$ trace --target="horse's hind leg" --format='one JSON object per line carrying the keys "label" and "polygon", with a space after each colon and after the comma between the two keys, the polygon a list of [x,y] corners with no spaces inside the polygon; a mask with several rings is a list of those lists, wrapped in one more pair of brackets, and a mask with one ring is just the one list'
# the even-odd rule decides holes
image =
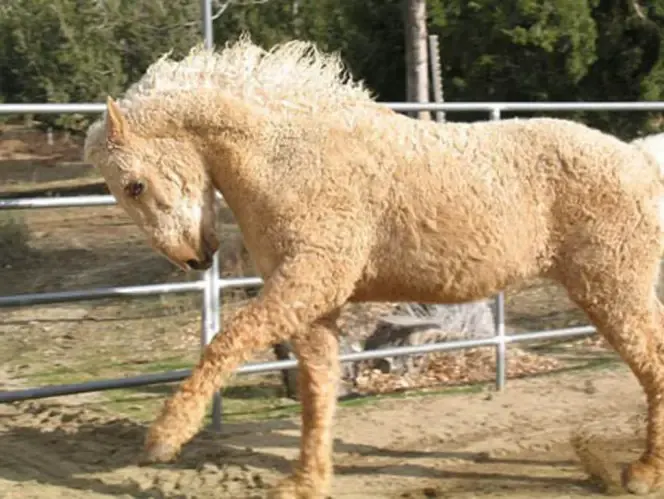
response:
{"label": "horse's hind leg", "polygon": [[619,249],[604,247],[587,247],[581,252],[568,255],[559,277],[571,297],[586,313],[596,327],[629,366],[646,393],[648,409],[647,446],[640,459],[630,465],[623,475],[623,484],[631,493],[644,494],[662,485],[664,474],[664,311],[655,294],[655,282],[659,261],[659,244],[651,239],[638,241],[628,249],[624,244]]}
{"label": "horse's hind leg", "polygon": [[307,332],[293,338],[292,343],[299,361],[298,384],[302,410],[302,429],[300,457],[293,475],[280,483],[270,496],[271,499],[315,499],[326,497],[331,485],[333,471],[332,466],[332,421],[336,406],[337,386],[339,382],[340,370],[338,355],[338,329],[336,323],[338,315],[337,311],[314,323]]}

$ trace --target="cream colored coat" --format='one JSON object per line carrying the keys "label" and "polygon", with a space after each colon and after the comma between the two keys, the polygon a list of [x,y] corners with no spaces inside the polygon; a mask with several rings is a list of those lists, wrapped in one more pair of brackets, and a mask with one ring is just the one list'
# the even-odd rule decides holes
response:
{"label": "cream colored coat", "polygon": [[411,120],[376,103],[361,85],[338,74],[342,67],[337,57],[316,52],[313,46],[297,41],[266,54],[245,38],[216,54],[198,50],[183,61],[159,60],[118,103],[110,99],[105,118],[91,127],[86,144],[86,158],[98,166],[120,204],[149,237],[152,246],[183,268],[205,268],[218,245],[214,192],[220,191],[238,220],[248,250],[266,281],[262,295],[237,314],[206,350],[198,367],[168,402],[147,435],[146,461],[172,460],[198,429],[209,397],[251,353],[278,341],[292,339],[300,360],[303,421],[301,459],[293,476],[275,488],[275,497],[323,497],[331,488],[331,428],[338,368],[335,318],[346,301],[460,302],[482,298],[539,275],[559,281],[635,372],[652,401],[648,452],[629,471],[624,482],[631,491],[648,491],[658,485],[664,462],[664,371],[660,354],[663,320],[653,289],[661,248],[661,177],[656,158],[645,150],[577,123],[554,119],[534,119],[468,124],[441,124]]}

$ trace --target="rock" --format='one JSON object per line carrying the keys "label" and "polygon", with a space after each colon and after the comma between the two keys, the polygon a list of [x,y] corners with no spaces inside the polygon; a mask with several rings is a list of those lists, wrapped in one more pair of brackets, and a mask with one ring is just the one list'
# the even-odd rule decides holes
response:
{"label": "rock", "polygon": [[[421,345],[461,339],[477,339],[495,336],[495,324],[491,303],[487,300],[462,304],[441,305],[433,304],[381,304],[381,306],[363,307],[356,306],[341,318],[340,325],[344,333],[339,339],[341,355],[364,350],[378,350],[392,347]],[[338,397],[345,397],[355,392],[356,382],[361,371],[367,369],[374,369],[384,373],[404,374],[408,372],[419,372],[424,366],[423,355],[407,357],[392,357],[367,361],[342,364]],[[287,397],[297,401],[297,370],[284,370],[282,375]],[[273,347],[274,356],[280,360],[295,359],[294,355],[288,343],[281,343]]]}
{"label": "rock", "polygon": [[[342,397],[346,396],[352,392],[352,383],[357,376],[356,363],[344,363],[340,365],[341,372],[338,389],[338,397]],[[282,379],[286,392],[286,397],[294,400],[298,400],[297,389],[297,369],[282,370]],[[289,343],[285,342],[273,346],[273,351],[277,360],[285,360],[296,359]],[[342,336],[339,340],[340,355],[361,351],[362,347],[358,342],[346,337]]]}
{"label": "rock", "polygon": [[[496,334],[495,324],[492,307],[487,300],[466,303],[446,305],[428,304],[405,304],[397,306],[391,314],[381,317],[373,333],[367,338],[364,346],[364,350],[376,350],[404,346],[416,346],[455,340],[488,338]],[[390,357],[367,362],[366,367],[377,369],[384,373],[402,373],[419,371],[423,366],[422,355],[406,357]]]}

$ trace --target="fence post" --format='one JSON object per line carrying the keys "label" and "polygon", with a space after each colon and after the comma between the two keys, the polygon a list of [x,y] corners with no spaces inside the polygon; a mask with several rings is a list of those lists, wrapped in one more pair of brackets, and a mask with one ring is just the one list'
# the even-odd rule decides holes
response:
{"label": "fence post", "polygon": [[[221,320],[221,308],[219,282],[219,256],[218,252],[214,255],[212,267],[204,273],[203,309],[202,315],[201,348],[205,348],[220,330]],[[205,48],[209,49],[213,48],[213,33],[212,0],[201,0],[201,12],[202,32]],[[222,399],[220,391],[214,393],[211,417],[212,421],[212,429],[217,432],[221,430],[222,410]]]}
{"label": "fence post", "polygon": [[[496,390],[500,391],[504,390],[506,381],[506,350],[505,327],[505,306],[504,293],[500,292],[496,297],[494,303],[494,317],[497,343],[496,346]],[[501,109],[497,107],[491,108],[491,120],[501,120]]]}
{"label": "fence post", "polygon": [[213,25],[212,4],[212,0],[201,0],[202,26],[202,33],[204,42],[204,46],[207,50],[213,48]]}
{"label": "fence post", "polygon": [[[219,333],[221,324],[221,304],[219,284],[220,279],[219,274],[219,252],[214,255],[212,267],[205,271],[203,276],[204,282],[202,312],[201,349],[204,349],[212,340],[217,333]],[[213,399],[212,413],[211,414],[213,431],[221,431],[222,407],[222,400],[220,392],[215,392]]]}
{"label": "fence post", "polygon": [[[429,60],[431,75],[431,83],[434,102],[441,103],[444,101],[443,94],[443,89],[439,45],[438,35],[429,35]],[[437,122],[445,122],[445,115],[444,111],[435,111],[434,115]]]}

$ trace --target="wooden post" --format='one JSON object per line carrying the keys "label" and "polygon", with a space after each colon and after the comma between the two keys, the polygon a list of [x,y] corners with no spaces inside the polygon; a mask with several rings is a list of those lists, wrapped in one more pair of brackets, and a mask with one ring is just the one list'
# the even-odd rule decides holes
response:
{"label": "wooden post", "polygon": [[[429,101],[427,46],[426,0],[405,0],[405,44],[406,52],[405,57],[407,76],[407,102],[425,103]],[[421,111],[416,114],[421,119],[430,119],[430,113]]]}
{"label": "wooden post", "polygon": [[[438,39],[438,35],[429,35],[429,63],[431,71],[431,79],[433,95],[433,102],[440,103],[444,102],[443,94],[442,75],[440,60],[440,55]],[[444,111],[436,111],[434,115],[437,122],[445,122],[445,115]]]}

